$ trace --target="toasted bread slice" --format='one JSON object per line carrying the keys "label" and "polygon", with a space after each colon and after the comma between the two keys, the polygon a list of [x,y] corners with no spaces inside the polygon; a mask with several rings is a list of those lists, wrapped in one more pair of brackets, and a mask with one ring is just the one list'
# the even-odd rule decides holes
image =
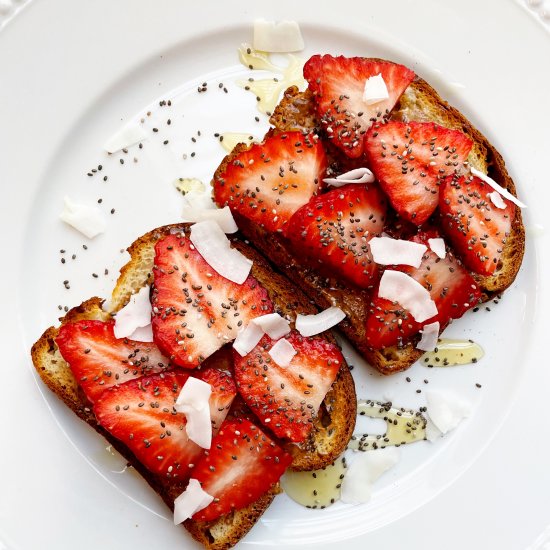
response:
{"label": "toasted bread slice", "polygon": [[[445,127],[462,131],[472,139],[473,146],[468,159],[469,163],[479,170],[487,174],[503,187],[517,196],[515,184],[506,169],[504,159],[483,134],[478,130],[456,109],[448,104],[426,81],[417,76],[405,91],[391,114],[391,119],[407,121],[434,122]],[[525,232],[520,209],[518,207],[512,227],[512,232],[504,250],[503,258],[494,275],[487,277],[475,276],[487,300],[501,293],[513,283],[521,265],[525,246]],[[301,93],[296,87],[291,87],[285,93],[270,120],[276,129],[283,131],[299,130],[309,131],[319,128],[311,92],[307,90]]]}
{"label": "toasted bread slice", "polygon": [[[338,326],[370,364],[384,374],[391,374],[409,368],[423,353],[415,348],[415,341],[401,347],[394,346],[378,350],[369,349],[365,341],[365,325],[369,298],[366,292],[349,286],[334,278],[323,276],[305,265],[293,255],[286,239],[279,234],[271,234],[235,213],[234,215],[241,232],[280,270],[298,286],[321,308],[337,305],[346,313],[347,318]],[[484,136],[457,110],[444,101],[430,85],[417,76],[404,93],[390,116],[398,120],[432,121],[448,128],[461,130],[471,138],[474,144],[468,159],[473,166],[486,173],[516,196],[516,189],[514,183],[506,170],[503,158]],[[473,275],[483,292],[482,299],[486,301],[501,293],[512,284],[521,266],[525,245],[525,232],[519,207],[512,225],[512,232],[506,243],[502,258],[494,275],[488,277]],[[270,119],[276,131],[301,131],[308,132],[320,129],[311,92],[307,90],[301,93],[296,87],[290,87],[285,93]],[[349,159],[329,145],[327,152],[333,166],[338,166],[341,172],[357,167],[362,163],[361,159]],[[246,145],[240,144],[224,160],[217,172],[222,173],[225,167]]]}
{"label": "toasted bread slice", "polygon": [[[81,418],[107,439],[145,479],[172,510],[175,498],[185,489],[185,483],[170,481],[163,477],[153,474],[143,467],[128,448],[98,425],[92,410],[69,367],[62,357],[55,342],[59,329],[51,326],[32,347],[32,358],[35,368],[45,384]],[[300,470],[321,468],[334,461],[336,457],[344,451],[353,432],[356,415],[356,399],[354,383],[347,365],[343,363],[338,376],[326,398],[309,440],[300,446],[285,444],[294,457],[292,468]],[[128,248],[131,258],[121,271],[109,305],[104,304],[102,299],[95,297],[70,310],[61,321],[61,325],[79,320],[108,320],[129,301],[131,295],[153,281],[154,246],[157,241],[172,231],[187,229],[186,223],[178,226],[168,226],[156,229],[139,238]],[[232,547],[247,533],[266,509],[280,489],[276,486],[252,505],[207,523],[188,520],[183,524],[193,537],[209,549],[220,550]],[[244,243],[234,239],[233,245],[253,261],[252,273],[267,290],[278,312],[294,318],[296,313],[317,313],[316,309],[304,295],[280,275],[274,273],[263,258]],[[225,368],[224,358],[227,354],[221,350],[208,359],[210,365],[220,362],[220,368]],[[327,332],[326,337],[333,339]]]}

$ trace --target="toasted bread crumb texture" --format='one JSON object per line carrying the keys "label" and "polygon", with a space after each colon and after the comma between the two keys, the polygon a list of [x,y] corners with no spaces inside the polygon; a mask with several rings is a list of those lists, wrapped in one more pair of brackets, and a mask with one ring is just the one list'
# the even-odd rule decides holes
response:
{"label": "toasted bread crumb texture", "polygon": [[214,522],[200,522],[191,520],[187,520],[184,525],[194,539],[201,543],[209,550],[225,550],[233,547],[245,536],[258,519],[270,505],[276,495],[280,492],[279,484],[263,496],[254,503],[245,508],[226,515]]}
{"label": "toasted bread crumb texture", "polygon": [[113,292],[109,306],[109,311],[116,312],[127,304],[131,295],[137,292],[146,285],[152,283],[153,277],[153,266],[155,255],[155,250],[154,246],[159,239],[167,233],[161,228],[152,231],[144,235],[135,241],[127,250],[130,255],[130,261],[121,268],[120,274]]}

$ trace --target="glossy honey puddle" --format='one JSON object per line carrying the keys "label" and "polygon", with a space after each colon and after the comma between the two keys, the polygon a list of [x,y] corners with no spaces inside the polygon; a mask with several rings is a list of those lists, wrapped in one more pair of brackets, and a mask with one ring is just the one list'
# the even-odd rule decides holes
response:
{"label": "glossy honey puddle", "polygon": [[475,363],[484,356],[484,351],[480,345],[471,340],[464,340],[443,338],[438,340],[438,344],[434,351],[425,353],[420,360],[421,364],[430,367],[447,367]]}
{"label": "glossy honey puddle", "polygon": [[345,474],[346,466],[346,461],[344,457],[340,457],[332,464],[321,470],[301,472],[287,471],[281,479],[282,486],[286,494],[297,503],[312,509],[324,509],[340,499],[340,487]]}
{"label": "glossy honey puddle", "polygon": [[402,408],[391,407],[391,403],[383,403],[367,400],[358,402],[358,414],[385,420],[387,426],[386,433],[382,435],[370,435],[366,434],[360,435],[354,434],[348,445],[348,449],[363,451],[372,450],[389,446],[398,446],[423,440],[425,439],[425,431],[426,421],[420,411],[409,410]]}

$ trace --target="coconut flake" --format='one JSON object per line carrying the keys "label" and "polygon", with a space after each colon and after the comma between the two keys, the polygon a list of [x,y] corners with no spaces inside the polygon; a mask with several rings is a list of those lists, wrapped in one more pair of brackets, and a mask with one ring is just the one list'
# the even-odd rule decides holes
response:
{"label": "coconut flake", "polygon": [[115,315],[115,329],[114,327],[115,338],[127,338],[133,334],[136,329],[144,327],[151,324],[151,303],[149,299],[149,295],[151,287],[148,285],[143,287],[135,294],[131,295],[129,302]]}
{"label": "coconut flake", "polygon": [[456,428],[460,422],[471,414],[472,408],[471,404],[451,392],[439,390],[431,390],[426,393],[428,419],[426,429],[426,437],[429,441],[433,441],[444,434]]}
{"label": "coconut flake", "polygon": [[397,302],[411,313],[414,319],[418,322],[424,321],[436,315],[438,312],[435,302],[431,299],[430,293],[419,283],[411,277],[404,273],[398,271],[386,269],[384,272],[380,281],[378,294],[381,298],[385,298],[393,302]]}
{"label": "coconut flake", "polygon": [[373,105],[389,98],[388,90],[385,82],[381,74],[370,77],[366,80],[363,93],[363,101],[368,105]]}
{"label": "coconut flake", "polygon": [[262,328],[251,321],[246,327],[246,328],[238,333],[236,338],[233,343],[233,347],[241,356],[245,356],[253,350],[259,342],[265,333]]}
{"label": "coconut flake", "polygon": [[282,53],[300,51],[304,49],[304,41],[297,21],[285,20],[276,22],[263,19],[258,19],[254,21],[254,30],[253,45],[254,49],[265,52]]}
{"label": "coconut flake", "polygon": [[212,435],[212,428],[209,401],[212,390],[211,385],[203,381],[193,377],[189,377],[182,388],[179,394],[174,407],[176,411],[184,414],[187,420],[186,427],[187,437],[202,448],[209,449],[211,445]]}
{"label": "coconut flake", "polygon": [[184,199],[184,206],[192,209],[213,210],[218,208],[212,199],[211,189],[203,192],[196,191],[192,191],[185,194]]}
{"label": "coconut flake", "polygon": [[94,207],[73,202],[69,197],[64,196],[64,208],[59,218],[64,222],[70,225],[88,238],[93,238],[104,231],[106,226],[106,222],[100,210]]}
{"label": "coconut flake", "polygon": [[361,504],[369,501],[372,495],[372,489],[373,485],[381,476],[385,472],[394,466],[399,461],[400,455],[399,451],[394,447],[385,447],[387,448],[373,450],[357,454],[348,469],[342,482],[341,489],[341,500],[346,503],[353,504]]}
{"label": "coconut flake", "polygon": [[327,178],[323,179],[323,182],[333,186],[334,187],[340,187],[352,183],[370,183],[375,181],[375,177],[371,170],[367,168],[357,168],[340,175],[335,178]]}
{"label": "coconut flake", "polygon": [[147,138],[147,134],[142,127],[134,124],[132,124],[123,128],[110,137],[105,143],[103,147],[110,154],[129,147],[143,141]]}
{"label": "coconut flake", "polygon": [[444,259],[446,256],[446,249],[444,240],[441,238],[428,238],[428,244],[430,248],[439,258]]}
{"label": "coconut flake", "polygon": [[284,338],[278,340],[268,352],[271,357],[279,366],[283,367],[287,367],[297,352],[290,342]]}
{"label": "coconut flake", "polygon": [[506,204],[503,199],[501,195],[496,191],[492,191],[494,192],[488,194],[487,196],[488,196],[493,205],[499,209],[504,209],[506,208]]}
{"label": "coconut flake", "polygon": [[207,507],[215,498],[203,490],[198,480],[191,478],[188,483],[187,487],[184,492],[177,497],[174,502],[174,524],[177,525],[190,518],[199,511]]}
{"label": "coconut flake", "polygon": [[154,339],[152,329],[152,325],[150,324],[143,327],[138,327],[128,338],[132,340],[145,343],[149,343],[154,342]]}
{"label": "coconut flake", "polygon": [[495,181],[487,175],[471,166],[470,169],[471,173],[488,184],[501,195],[505,198],[509,200],[521,208],[525,208],[528,207],[507,190],[501,186]]}
{"label": "coconut flake", "polygon": [[250,272],[253,262],[247,258],[237,250],[230,247],[230,243],[223,231],[217,223],[212,220],[206,220],[194,224],[191,228],[190,240],[207,263],[218,273],[227,279],[236,283],[240,284],[244,283]]}
{"label": "coconut flake", "polygon": [[422,262],[422,258],[427,249],[425,245],[411,241],[406,240],[394,239],[390,237],[374,237],[369,242],[370,249],[375,262],[382,265],[409,265],[418,268]]}
{"label": "coconut flake", "polygon": [[277,313],[272,313],[254,318],[251,322],[259,327],[272,339],[276,340],[284,336],[290,332],[289,321]]}
{"label": "coconut flake", "polygon": [[436,321],[436,322],[428,324],[423,327],[421,331],[421,339],[416,346],[416,348],[425,351],[433,351],[437,344],[439,333],[440,327],[440,323]]}
{"label": "coconut flake", "polygon": [[217,223],[224,233],[234,233],[239,230],[228,205],[221,209],[200,209],[184,206],[182,213],[183,220],[187,222],[199,222],[207,220],[211,220]]}
{"label": "coconut flake", "polygon": [[297,315],[295,325],[300,334],[307,337],[315,335],[328,330],[343,320],[347,316],[339,307],[330,307],[319,313],[312,315]]}

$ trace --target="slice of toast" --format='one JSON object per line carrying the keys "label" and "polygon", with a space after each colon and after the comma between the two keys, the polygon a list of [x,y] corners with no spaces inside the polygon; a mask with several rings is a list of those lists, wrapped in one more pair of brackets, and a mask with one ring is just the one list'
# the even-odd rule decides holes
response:
{"label": "slice of toast", "polygon": [[[185,489],[185,483],[170,481],[162,476],[153,474],[144,468],[128,448],[98,425],[92,410],[69,367],[60,354],[55,341],[59,329],[51,326],[32,347],[33,364],[44,383],[80,417],[108,440],[144,478],[172,510],[175,498]],[[293,454],[292,468],[300,470],[321,468],[334,461],[345,449],[354,429],[356,414],[356,399],[354,383],[346,363],[341,366],[338,376],[326,397],[314,426],[310,439],[300,446],[286,444],[286,449]],[[139,238],[128,248],[131,258],[121,271],[109,304],[104,304],[102,299],[95,297],[70,310],[61,320],[61,325],[79,320],[108,320],[129,301],[131,295],[153,281],[154,246],[157,241],[171,232],[188,230],[188,223],[176,226],[168,226],[156,229]],[[276,486],[253,504],[208,523],[188,520],[183,524],[191,535],[208,549],[219,550],[233,547],[250,529],[267,508],[280,489]],[[317,313],[316,309],[301,291],[292,287],[288,280],[273,272],[265,260],[256,252],[236,238],[232,244],[253,261],[252,274],[266,289],[278,312],[294,320],[296,313]],[[227,353],[221,350],[208,359],[209,366],[226,360]],[[332,334],[326,333],[325,337],[333,341]]]}
{"label": "slice of toast", "polygon": [[[298,286],[321,308],[338,305],[346,314],[346,319],[338,326],[370,364],[384,374],[390,374],[409,368],[424,353],[415,348],[416,339],[402,347],[393,346],[379,350],[370,350],[365,341],[365,326],[369,302],[368,293],[350,286],[335,278],[325,276],[306,266],[292,252],[287,240],[279,234],[270,233],[234,212],[239,229],[272,263]],[[444,101],[432,87],[417,76],[401,97],[391,114],[391,118],[404,121],[431,121],[452,129],[459,129],[470,137],[474,144],[468,159],[473,166],[486,173],[516,196],[516,189],[514,183],[506,170],[503,158],[484,136],[457,110]],[[525,245],[525,233],[520,209],[517,208],[510,236],[507,240],[502,258],[494,275],[487,277],[473,274],[482,291],[482,299],[486,301],[501,293],[513,283],[521,264]],[[312,94],[309,90],[301,92],[295,87],[291,87],[285,93],[270,119],[275,132],[296,131],[310,132],[320,130]],[[361,166],[362,159],[349,159],[329,143],[327,149],[332,168],[342,172]],[[247,147],[241,143],[224,160],[216,174],[223,172],[227,164],[241,151]]]}

